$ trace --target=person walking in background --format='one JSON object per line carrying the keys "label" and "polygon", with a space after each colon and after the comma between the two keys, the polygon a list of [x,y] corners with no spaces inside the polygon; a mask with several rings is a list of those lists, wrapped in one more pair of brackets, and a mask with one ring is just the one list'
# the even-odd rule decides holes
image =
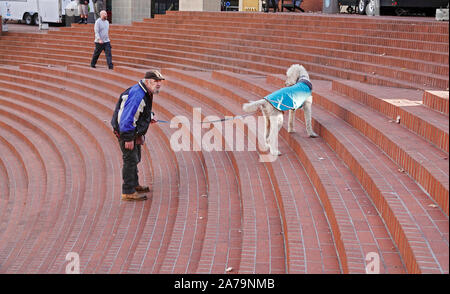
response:
{"label": "person walking in background", "polygon": [[91,62],[91,67],[95,68],[98,59],[102,51],[105,51],[106,58],[109,69],[113,69],[112,57],[110,41],[109,36],[109,23],[107,19],[107,13],[104,9],[100,13],[100,18],[96,21],[94,26],[95,38],[95,48]]}
{"label": "person walking in background", "polygon": [[78,8],[79,8],[80,19],[79,23],[87,24],[88,12],[88,10],[89,0],[79,0],[79,4]]}
{"label": "person walking in background", "polygon": [[107,9],[104,6],[104,1],[102,0],[93,0],[94,8],[95,20],[99,19],[100,17],[100,13],[101,11]]}
{"label": "person walking in background", "polygon": [[274,11],[273,10],[274,14],[278,9],[278,2],[280,1],[276,0],[269,0],[273,3],[272,4]]}
{"label": "person walking in background", "polygon": [[158,70],[147,71],[142,80],[122,93],[116,105],[111,121],[114,132],[118,139],[122,155],[123,161],[122,176],[123,180],[122,189],[122,200],[127,201],[138,201],[148,199],[144,193],[151,191],[148,186],[141,186],[139,183],[137,164],[141,161],[141,145],[144,144],[145,138],[149,125],[156,122],[152,108],[153,96],[159,93],[162,83],[165,79]]}

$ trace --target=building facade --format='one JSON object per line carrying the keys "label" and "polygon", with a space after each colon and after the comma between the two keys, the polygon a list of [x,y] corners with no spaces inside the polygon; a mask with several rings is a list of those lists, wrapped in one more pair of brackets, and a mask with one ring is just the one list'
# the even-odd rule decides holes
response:
{"label": "building facade", "polygon": [[[112,23],[119,24],[130,24],[134,21],[141,21],[145,18],[153,17],[156,14],[165,14],[166,11],[171,10],[198,11],[216,11],[225,10],[226,4],[228,1],[230,6],[237,7],[239,4],[239,0],[106,0],[106,7],[108,12],[111,17]],[[322,11],[322,0],[303,0],[301,7],[306,11]],[[291,0],[284,0],[287,2]]]}

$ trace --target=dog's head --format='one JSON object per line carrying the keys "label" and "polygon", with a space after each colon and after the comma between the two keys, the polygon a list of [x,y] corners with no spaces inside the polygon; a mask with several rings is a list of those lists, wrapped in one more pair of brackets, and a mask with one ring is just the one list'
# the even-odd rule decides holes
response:
{"label": "dog's head", "polygon": [[309,81],[310,81],[308,72],[306,70],[302,65],[296,64],[292,64],[288,69],[286,73],[286,78],[287,76],[285,83],[286,86],[291,86],[295,84],[301,79],[305,79]]}

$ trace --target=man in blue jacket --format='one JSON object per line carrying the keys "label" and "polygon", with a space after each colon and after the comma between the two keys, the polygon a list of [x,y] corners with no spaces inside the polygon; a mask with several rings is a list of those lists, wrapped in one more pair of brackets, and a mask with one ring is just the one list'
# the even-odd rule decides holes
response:
{"label": "man in blue jacket", "polygon": [[123,164],[122,175],[123,179],[122,192],[122,200],[130,201],[139,200],[146,200],[147,196],[143,193],[150,191],[148,186],[142,186],[139,184],[137,164],[141,161],[141,146],[144,142],[146,133],[150,124],[156,122],[153,118],[152,105],[153,95],[159,93],[162,83],[165,79],[158,70],[153,70],[146,73],[143,79],[133,86],[129,88],[121,94],[115,108],[111,123],[115,133],[118,138],[123,157]]}

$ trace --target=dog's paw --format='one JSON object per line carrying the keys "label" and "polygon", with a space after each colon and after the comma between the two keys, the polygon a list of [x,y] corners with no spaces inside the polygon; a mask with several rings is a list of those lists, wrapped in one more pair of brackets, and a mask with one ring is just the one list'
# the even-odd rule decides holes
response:
{"label": "dog's paw", "polygon": [[295,130],[293,129],[288,129],[288,133],[295,133]]}
{"label": "dog's paw", "polygon": [[272,154],[270,155],[276,156],[280,156],[283,154],[279,151],[277,150],[275,151],[271,152],[273,151],[269,152]]}

